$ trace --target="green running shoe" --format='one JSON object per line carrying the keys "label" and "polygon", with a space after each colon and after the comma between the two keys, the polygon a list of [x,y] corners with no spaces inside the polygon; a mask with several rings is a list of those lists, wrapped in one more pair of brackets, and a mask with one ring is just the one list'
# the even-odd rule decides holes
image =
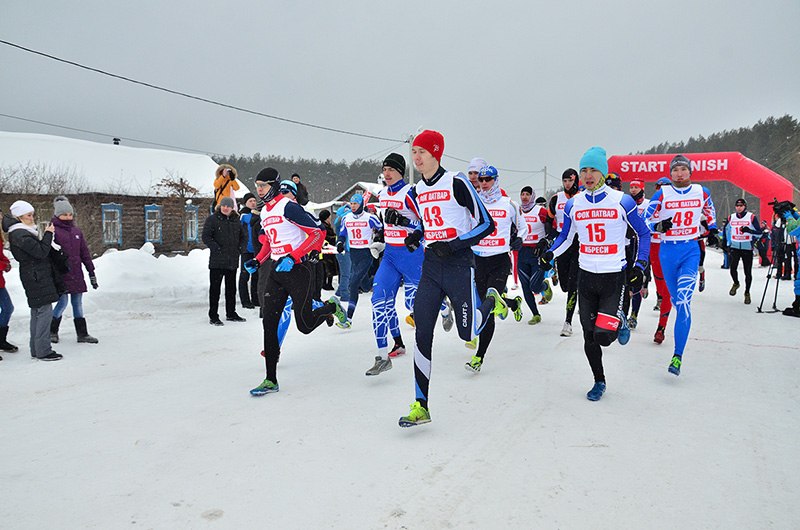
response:
{"label": "green running shoe", "polygon": [[544,283],[545,288],[542,294],[544,299],[548,302],[550,302],[551,301],[553,296],[553,292],[551,287],[549,281],[545,280]]}
{"label": "green running shoe", "polygon": [[514,317],[516,322],[521,322],[523,315],[522,307],[523,301],[522,297],[518,296],[514,298],[516,304],[516,308],[513,313],[514,313]]}
{"label": "green running shoe", "polygon": [[672,359],[668,368],[668,371],[674,375],[679,376],[682,362],[681,356],[673,355]]}
{"label": "green running shoe", "polygon": [[476,337],[470,341],[465,342],[465,346],[469,349],[477,349],[479,337]]}
{"label": "green running shoe", "polygon": [[265,379],[260,385],[249,391],[252,396],[261,396],[270,393],[275,393],[279,391],[279,385],[276,383],[274,383],[268,379]]}
{"label": "green running shoe", "polygon": [[533,316],[528,322],[529,325],[535,325],[541,322],[543,320],[542,319],[541,315],[537,314],[538,315],[533,315]]}
{"label": "green running shoe", "polygon": [[470,372],[476,373],[480,372],[482,365],[483,359],[477,356],[473,356],[469,362],[465,364],[465,369]]}
{"label": "green running shoe", "polygon": [[398,423],[400,427],[411,427],[431,422],[429,411],[421,405],[419,401],[415,401],[410,407],[410,413],[406,416],[401,417]]}
{"label": "green running shoe", "polygon": [[487,298],[490,297],[494,299],[494,307],[492,310],[492,314],[499,317],[501,320],[505,320],[507,318],[509,310],[507,305],[505,301],[500,294],[495,288],[490,287],[487,291]]}
{"label": "green running shoe", "polygon": [[[333,296],[327,301],[335,306],[334,316],[336,317],[338,321],[339,327],[343,327],[348,320],[346,311],[343,308],[339,300],[334,296]],[[349,325],[345,327],[350,327]]]}

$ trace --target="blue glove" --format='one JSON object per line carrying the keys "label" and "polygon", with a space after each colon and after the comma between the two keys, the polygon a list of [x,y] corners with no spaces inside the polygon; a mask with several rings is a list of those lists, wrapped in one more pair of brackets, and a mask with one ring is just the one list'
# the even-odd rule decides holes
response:
{"label": "blue glove", "polygon": [[275,272],[289,272],[293,267],[295,263],[294,259],[290,256],[284,256],[278,263],[275,268]]}
{"label": "blue glove", "polygon": [[254,274],[258,269],[260,265],[259,260],[253,258],[246,261],[243,265],[246,271],[250,274]]}

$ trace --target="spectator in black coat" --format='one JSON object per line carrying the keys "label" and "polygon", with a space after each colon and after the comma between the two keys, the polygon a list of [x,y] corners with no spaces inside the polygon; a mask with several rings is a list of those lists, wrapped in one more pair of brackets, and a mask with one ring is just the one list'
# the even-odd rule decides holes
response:
{"label": "spectator in black coat", "polygon": [[34,207],[25,201],[16,201],[10,206],[11,216],[6,216],[3,220],[3,228],[9,232],[10,249],[14,257],[19,263],[19,274],[31,312],[30,330],[31,334],[30,342],[31,356],[39,360],[54,361],[62,359],[61,355],[52,350],[50,340],[50,326],[52,319],[52,304],[58,300],[61,294],[57,285],[56,272],[50,254],[57,251],[53,243],[55,228],[51,222],[40,239],[34,218]]}
{"label": "spectator in black coat", "polygon": [[297,187],[297,191],[296,200],[301,206],[305,206],[310,200],[307,188],[304,185],[301,181],[299,174],[295,173],[290,177]]}
{"label": "spectator in black coat", "polygon": [[[323,284],[322,289],[331,291],[334,290],[332,283],[333,278],[338,275],[338,263],[335,254],[324,253],[321,262],[323,269]],[[331,212],[327,210],[322,210],[319,214],[319,218],[326,231],[325,239],[329,246],[335,247],[336,243],[336,234],[331,223]]]}
{"label": "spectator in black coat", "polygon": [[209,318],[210,324],[218,326],[224,325],[219,318],[218,307],[222,280],[225,280],[225,292],[226,320],[234,322],[245,322],[243,318],[236,313],[236,273],[239,266],[240,254],[246,250],[247,235],[238,215],[234,210],[234,201],[230,197],[226,197],[221,200],[214,213],[205,220],[202,235],[202,241],[211,251],[209,260],[210,280],[209,303]]}

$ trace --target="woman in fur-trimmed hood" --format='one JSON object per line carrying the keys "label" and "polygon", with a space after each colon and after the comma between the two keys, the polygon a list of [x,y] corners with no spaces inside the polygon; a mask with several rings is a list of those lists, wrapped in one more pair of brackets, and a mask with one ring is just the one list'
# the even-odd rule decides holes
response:
{"label": "woman in fur-trimmed hood", "polygon": [[235,195],[235,191],[239,190],[240,186],[239,182],[237,181],[238,173],[234,167],[228,164],[222,164],[217,167],[215,174],[214,189],[214,201],[213,205],[215,208],[224,197],[231,197],[234,201],[234,210],[236,200]]}

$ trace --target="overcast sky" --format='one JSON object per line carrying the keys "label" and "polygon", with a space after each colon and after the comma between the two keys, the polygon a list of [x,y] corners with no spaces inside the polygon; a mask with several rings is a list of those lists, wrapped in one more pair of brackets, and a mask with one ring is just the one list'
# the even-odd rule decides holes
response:
{"label": "overcast sky", "polygon": [[[420,127],[440,130],[445,136],[445,154],[466,159],[479,155],[500,168],[547,171],[555,181],[591,145],[603,145],[610,154],[640,151],[662,142],[751,125],[771,115],[800,117],[800,6],[799,0],[729,1],[479,2],[463,1],[349,2],[257,1],[62,1],[4,0],[0,9],[0,39],[123,76],[256,111],[329,127],[400,140]],[[0,113],[115,135],[216,153],[265,154],[351,160],[369,156],[381,158],[398,143],[325,132],[226,109],[117,80],[0,44]],[[106,138],[0,117],[0,130],[47,133],[102,141]],[[517,189],[525,181],[540,187],[542,177],[501,171],[506,186]],[[444,167],[465,170],[464,163],[445,158]]]}

